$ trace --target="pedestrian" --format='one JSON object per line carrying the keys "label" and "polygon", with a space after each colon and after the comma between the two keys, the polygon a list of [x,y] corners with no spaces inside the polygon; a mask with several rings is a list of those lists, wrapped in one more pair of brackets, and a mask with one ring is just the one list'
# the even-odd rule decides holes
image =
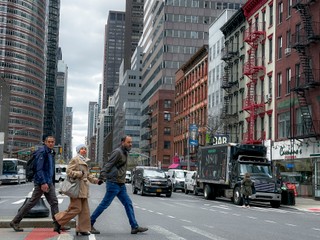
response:
{"label": "pedestrian", "polygon": [[140,227],[136,221],[132,202],[127,192],[125,184],[125,180],[127,167],[127,161],[128,153],[132,147],[132,139],[130,136],[126,136],[121,139],[121,146],[112,151],[107,161],[104,165],[101,171],[100,175],[100,179],[106,181],[106,192],[103,199],[95,210],[91,216],[91,233],[96,234],[100,234],[100,231],[99,231],[93,227],[97,219],[103,211],[109,207],[115,197],[119,197],[118,198],[124,207],[131,227],[131,234],[136,234],[139,232],[144,232],[148,230],[148,228]]}
{"label": "pedestrian", "polygon": [[250,198],[249,198],[252,194],[253,181],[252,181],[250,177],[250,173],[246,172],[248,173],[245,173],[244,178],[241,183],[242,185],[241,192],[243,197],[244,205],[244,206],[249,208],[250,206]]}
{"label": "pedestrian", "polygon": [[[76,147],[77,154],[78,155],[71,159],[69,164],[67,168],[67,176],[71,178],[78,178],[80,181],[80,190],[78,198],[70,198],[70,202],[67,210],[60,212],[55,214],[54,230],[60,234],[61,226],[63,226],[76,216],[78,216],[76,231],[76,235],[90,235],[91,226],[90,221],[90,211],[88,202],[89,192],[89,182],[96,184],[99,184],[99,179],[90,174],[87,163],[86,162],[90,159],[86,158],[87,152],[87,148],[85,144],[81,144]],[[100,184],[103,182],[101,179]]]}
{"label": "pedestrian", "polygon": [[51,209],[51,213],[53,221],[55,221],[54,215],[59,211],[58,206],[58,202],[53,181],[54,171],[54,152],[53,148],[55,145],[55,138],[52,136],[47,136],[44,141],[44,145],[39,148],[35,153],[35,163],[34,161],[36,171],[34,177],[34,187],[31,198],[29,200],[24,206],[20,208],[17,214],[10,223],[10,226],[17,232],[21,232],[24,230],[19,225],[24,216],[35,206],[40,199],[43,194],[50,205]]}

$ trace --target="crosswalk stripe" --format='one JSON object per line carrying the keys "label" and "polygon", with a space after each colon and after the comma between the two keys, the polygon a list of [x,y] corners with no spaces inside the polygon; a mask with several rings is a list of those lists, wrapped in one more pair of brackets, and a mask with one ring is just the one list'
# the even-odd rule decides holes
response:
{"label": "crosswalk stripe", "polygon": [[25,200],[26,199],[22,199],[15,202],[12,202],[12,204],[20,204],[24,202]]}
{"label": "crosswalk stripe", "polygon": [[167,239],[172,240],[184,240],[186,239],[172,232],[167,230],[168,229],[163,228],[160,226],[149,226],[149,228],[159,233],[160,234],[164,235]]}
{"label": "crosswalk stripe", "polygon": [[214,240],[227,240],[223,238],[208,232],[202,230],[195,227],[189,226],[182,226],[186,229],[191,231],[208,238]]}

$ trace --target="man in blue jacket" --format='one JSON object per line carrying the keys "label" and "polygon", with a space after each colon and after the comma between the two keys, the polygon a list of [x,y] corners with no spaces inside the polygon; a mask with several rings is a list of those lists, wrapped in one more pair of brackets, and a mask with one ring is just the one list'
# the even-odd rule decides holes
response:
{"label": "man in blue jacket", "polygon": [[20,232],[24,230],[19,225],[19,224],[23,218],[37,203],[43,194],[44,194],[51,208],[51,214],[54,222],[54,215],[59,212],[58,206],[58,202],[53,181],[54,171],[54,152],[53,148],[55,144],[55,138],[52,136],[47,136],[44,141],[44,145],[38,149],[35,153],[35,160],[36,170],[34,178],[34,189],[31,197],[29,201],[19,210],[17,214],[14,218],[10,223],[10,225],[15,231]]}

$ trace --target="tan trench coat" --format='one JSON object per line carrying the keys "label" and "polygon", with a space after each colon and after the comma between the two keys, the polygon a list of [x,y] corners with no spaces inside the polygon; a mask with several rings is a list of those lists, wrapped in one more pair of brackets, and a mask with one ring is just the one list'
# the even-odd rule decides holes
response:
{"label": "tan trench coat", "polygon": [[88,198],[89,196],[89,182],[94,183],[95,183],[99,180],[89,173],[89,169],[87,164],[83,161],[81,160],[79,155],[78,155],[71,159],[67,168],[67,175],[70,177],[74,178],[78,178],[81,180],[80,183],[80,190],[78,199],[79,198]]}

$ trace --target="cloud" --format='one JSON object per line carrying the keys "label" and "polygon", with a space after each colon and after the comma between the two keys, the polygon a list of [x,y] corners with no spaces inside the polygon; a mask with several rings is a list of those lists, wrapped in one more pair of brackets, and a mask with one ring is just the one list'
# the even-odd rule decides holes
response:
{"label": "cloud", "polygon": [[75,147],[81,143],[85,143],[85,138],[87,134],[88,109],[89,101],[98,101],[99,86],[102,82],[104,41],[105,25],[107,21],[109,11],[113,10],[120,11],[125,11],[125,0],[118,0],[114,1],[108,0],[67,0],[61,2],[60,19],[59,45],[62,50],[63,60],[68,67],[67,104],[68,107],[73,107],[73,154],[75,154]]}

